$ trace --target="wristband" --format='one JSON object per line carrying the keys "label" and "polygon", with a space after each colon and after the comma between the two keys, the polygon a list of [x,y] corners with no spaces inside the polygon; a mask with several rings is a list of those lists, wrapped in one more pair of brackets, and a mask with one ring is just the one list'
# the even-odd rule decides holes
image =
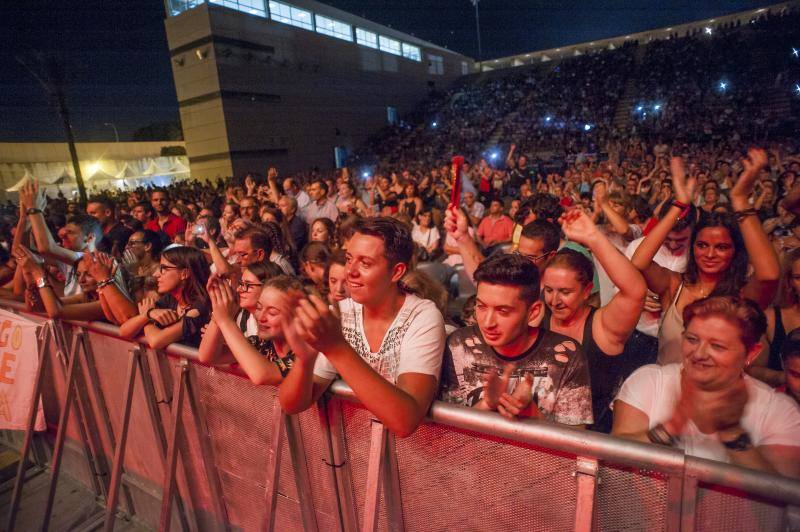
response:
{"label": "wristband", "polygon": [[726,449],[739,452],[748,450],[753,447],[752,441],[750,435],[746,432],[743,431],[738,437],[730,441],[720,441],[725,447]]}
{"label": "wristband", "polygon": [[677,220],[681,220],[685,218],[689,214],[690,210],[690,205],[676,200],[671,201],[671,205],[680,209],[681,209],[681,213],[679,215]]}
{"label": "wristband", "polygon": [[734,217],[737,222],[740,223],[746,218],[750,216],[755,216],[759,212],[754,208],[750,208],[734,212]]}
{"label": "wristband", "polygon": [[146,318],[151,321],[153,321],[153,318],[151,318],[150,314],[152,310],[156,310],[155,306],[154,308],[148,309],[148,311],[146,313]]}
{"label": "wristband", "polygon": [[25,213],[27,215],[37,214],[41,214],[42,212],[42,210],[38,208],[32,207],[30,208],[28,208]]}
{"label": "wristband", "polygon": [[678,443],[678,439],[667,431],[663,424],[658,424],[646,433],[648,438],[652,443],[673,447]]}
{"label": "wristband", "polygon": [[97,289],[99,289],[109,285],[110,284],[114,283],[114,279],[113,276],[99,282],[97,285]]}

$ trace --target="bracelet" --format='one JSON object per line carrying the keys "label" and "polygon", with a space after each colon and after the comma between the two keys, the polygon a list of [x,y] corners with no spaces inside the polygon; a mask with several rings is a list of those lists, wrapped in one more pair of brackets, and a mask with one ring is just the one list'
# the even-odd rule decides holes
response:
{"label": "bracelet", "polygon": [[152,309],[148,309],[148,310],[146,313],[146,318],[151,321],[153,321],[153,318],[150,317],[150,312],[151,314],[152,310],[156,310],[156,308],[150,308]]}
{"label": "bracelet", "polygon": [[27,215],[37,214],[41,214],[42,212],[42,210],[38,208],[32,207],[30,208],[28,208],[25,213]]}
{"label": "bracelet", "polygon": [[740,223],[746,218],[750,216],[754,216],[758,214],[758,211],[754,208],[749,208],[744,210],[734,212],[734,217],[737,222]]}
{"label": "bracelet", "polygon": [[739,452],[748,450],[753,447],[752,441],[750,435],[746,432],[743,431],[738,437],[733,440],[729,441],[721,441],[725,448],[732,451],[737,451]]}
{"label": "bracelet", "polygon": [[660,423],[647,432],[648,439],[653,443],[672,447],[678,443],[678,439],[667,431],[663,424]]}
{"label": "bracelet", "polygon": [[681,209],[681,213],[678,216],[676,221],[682,220],[689,214],[690,210],[690,205],[676,200],[672,200],[670,204],[675,207]]}
{"label": "bracelet", "polygon": [[114,279],[113,276],[111,276],[104,280],[99,282],[97,285],[98,290],[107,286],[110,284],[114,283]]}

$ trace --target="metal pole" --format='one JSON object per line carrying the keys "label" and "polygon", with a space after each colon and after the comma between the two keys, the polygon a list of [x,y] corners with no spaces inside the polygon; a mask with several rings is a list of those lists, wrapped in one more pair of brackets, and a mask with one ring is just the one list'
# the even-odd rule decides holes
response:
{"label": "metal pole", "polygon": [[39,346],[38,351],[40,358],[28,419],[26,430],[16,477],[7,519],[6,530],[9,532],[13,531],[20,500],[25,479],[25,472],[29,451],[34,435],[35,424],[37,416],[46,364],[49,354],[46,350],[48,343],[50,327],[50,322],[43,325],[39,332]]}
{"label": "metal pole", "polygon": [[264,524],[264,530],[271,532],[274,530],[275,517],[277,505],[279,474],[280,476],[280,464],[282,457],[282,442],[285,432],[285,424],[283,419],[284,415],[277,397],[275,396],[273,406],[272,425],[270,446],[268,450],[268,458],[266,478],[267,485],[264,493],[266,512]]}
{"label": "metal pole", "polygon": [[479,0],[471,0],[475,8],[476,28],[477,37],[478,53],[478,62],[482,61],[482,52],[481,37],[479,15]]}
{"label": "metal pole", "polygon": [[123,413],[119,438],[116,444],[112,469],[109,492],[106,506],[104,531],[109,532],[113,531],[116,517],[116,511],[123,467],[126,444],[132,407],[132,402],[136,377],[136,372],[139,365],[140,350],[138,347],[131,350],[131,357],[128,368],[125,391]]}
{"label": "metal pole", "polygon": [[178,438],[181,427],[181,420],[186,382],[188,374],[188,365],[186,360],[182,359],[180,363],[179,374],[175,380],[174,385],[171,425],[171,430],[167,454],[167,464],[163,486],[162,501],[159,530],[169,530],[171,526],[171,506],[175,484],[174,479],[176,470],[178,451]]}

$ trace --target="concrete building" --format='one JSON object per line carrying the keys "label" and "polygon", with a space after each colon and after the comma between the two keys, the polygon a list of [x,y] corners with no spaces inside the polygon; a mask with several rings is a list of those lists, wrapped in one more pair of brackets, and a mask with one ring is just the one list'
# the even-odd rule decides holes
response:
{"label": "concrete building", "polygon": [[193,177],[202,179],[241,174],[250,171],[265,173],[268,165],[276,165],[283,174],[312,168],[329,169],[369,136],[415,107],[433,89],[444,89],[455,79],[474,70],[474,60],[414,37],[311,0],[294,0],[290,3],[259,0],[166,0],[166,28],[183,130]]}

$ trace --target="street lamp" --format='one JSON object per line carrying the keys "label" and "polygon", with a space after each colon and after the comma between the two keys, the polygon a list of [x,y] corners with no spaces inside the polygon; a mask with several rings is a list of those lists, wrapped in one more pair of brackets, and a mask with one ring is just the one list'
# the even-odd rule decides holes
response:
{"label": "street lamp", "polygon": [[119,138],[118,131],[114,123],[104,123],[104,125],[113,128],[115,136],[116,142],[119,142]]}
{"label": "street lamp", "polygon": [[470,0],[475,8],[476,26],[477,39],[478,51],[478,56],[477,58],[479,62],[482,60],[482,55],[481,36],[479,18],[479,10],[478,5],[480,0]]}

